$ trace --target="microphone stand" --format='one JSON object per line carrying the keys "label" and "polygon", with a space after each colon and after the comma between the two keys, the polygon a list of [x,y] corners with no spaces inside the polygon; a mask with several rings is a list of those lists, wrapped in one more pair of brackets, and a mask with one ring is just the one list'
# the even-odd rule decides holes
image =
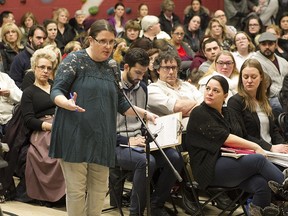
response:
{"label": "microphone stand", "polygon": [[118,78],[116,73],[116,75],[115,84],[120,92],[125,98],[126,100],[129,104],[133,111],[136,115],[142,124],[143,126],[145,138],[146,148],[145,146],[146,156],[146,202],[147,216],[150,216],[151,207],[150,204],[150,175],[149,177],[150,170],[150,166],[149,168],[150,162],[150,142],[154,142],[157,147],[160,151],[163,156],[171,169],[172,169],[175,176],[178,180],[180,182],[182,182],[182,178],[178,172],[172,164],[156,140],[156,136],[152,134],[152,133],[149,129],[146,124],[135,109],[133,105],[123,90],[122,84],[121,81],[117,82]]}

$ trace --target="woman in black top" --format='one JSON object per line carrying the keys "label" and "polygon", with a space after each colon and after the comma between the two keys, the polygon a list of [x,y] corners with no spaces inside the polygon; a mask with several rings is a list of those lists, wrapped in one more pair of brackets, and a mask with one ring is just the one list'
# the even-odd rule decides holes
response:
{"label": "woman in black top", "polygon": [[[271,211],[276,215],[280,212],[276,207],[269,207],[271,200],[271,191],[268,185],[268,181],[271,180],[282,183],[284,179],[283,173],[265,158],[265,153],[261,147],[255,143],[246,140],[240,137],[245,137],[245,131],[238,122],[237,118],[227,107],[223,107],[223,103],[228,95],[229,85],[224,77],[216,75],[209,79],[206,85],[206,89],[204,95],[204,102],[193,110],[190,116],[187,128],[186,142],[190,158],[193,175],[201,188],[205,189],[208,186],[216,186],[233,187],[237,186],[247,192],[253,194],[253,198],[250,210],[251,214],[263,207],[264,211]],[[238,159],[227,157],[222,157],[220,149],[224,145],[230,147],[251,149],[258,153],[243,156]]]}
{"label": "woman in black top", "polygon": [[248,139],[253,141],[260,145],[263,149],[274,152],[283,153],[288,153],[288,145],[283,144],[285,139],[280,135],[278,127],[275,125],[271,107],[266,93],[266,77],[259,61],[255,59],[248,59],[242,65],[239,77],[238,88],[238,93],[229,99],[228,106],[229,108],[233,109],[243,122],[249,136]]}
{"label": "woman in black top", "polygon": [[57,64],[57,55],[51,50],[43,48],[36,51],[31,58],[31,68],[34,72],[35,76],[35,82],[24,90],[21,102],[21,109],[23,116],[25,125],[33,132],[30,139],[30,145],[27,152],[26,166],[25,175],[27,191],[27,195],[31,198],[47,202],[55,202],[61,199],[65,194],[65,182],[59,161],[48,156],[48,152],[50,147],[50,140],[53,117],[56,106],[50,98],[51,85],[48,81]]}

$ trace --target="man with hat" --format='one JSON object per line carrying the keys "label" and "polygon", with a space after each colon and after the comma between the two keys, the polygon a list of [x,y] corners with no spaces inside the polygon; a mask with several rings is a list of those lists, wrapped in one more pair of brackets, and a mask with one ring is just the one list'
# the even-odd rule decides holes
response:
{"label": "man with hat", "polygon": [[259,43],[259,49],[256,53],[252,58],[256,59],[260,62],[265,73],[270,76],[272,83],[270,89],[270,94],[269,96],[270,100],[270,104],[273,110],[273,113],[276,118],[282,112],[282,108],[279,101],[278,96],[280,90],[281,90],[284,77],[288,74],[288,62],[283,58],[275,54],[277,43],[277,37],[273,34],[269,32],[263,32],[258,39]]}

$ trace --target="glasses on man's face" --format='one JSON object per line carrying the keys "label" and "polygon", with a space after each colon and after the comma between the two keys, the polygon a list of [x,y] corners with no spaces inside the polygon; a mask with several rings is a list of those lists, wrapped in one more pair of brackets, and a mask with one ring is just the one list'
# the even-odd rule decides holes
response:
{"label": "glasses on man's face", "polygon": [[97,40],[96,38],[93,38],[99,45],[104,46],[109,46],[107,45],[111,46],[115,46],[113,45],[117,42],[114,40],[109,40],[111,41],[103,40]]}
{"label": "glasses on man's face", "polygon": [[234,62],[230,61],[226,62],[218,61],[215,63],[222,67],[225,65],[228,67],[232,66],[233,64],[234,66]]}
{"label": "glasses on man's face", "polygon": [[171,68],[173,72],[177,71],[178,67],[176,66],[160,66],[160,68],[162,68],[164,72],[170,72]]}
{"label": "glasses on man's face", "polygon": [[35,66],[38,68],[43,72],[46,70],[48,71],[46,72],[50,72],[54,69],[53,68],[49,66],[42,65],[40,66]]}

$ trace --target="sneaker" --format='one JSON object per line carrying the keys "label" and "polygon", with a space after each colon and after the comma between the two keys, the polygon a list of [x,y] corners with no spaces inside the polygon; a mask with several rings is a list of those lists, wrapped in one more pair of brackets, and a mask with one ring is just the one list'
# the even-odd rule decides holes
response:
{"label": "sneaker", "polygon": [[170,216],[170,215],[166,210],[164,207],[152,207],[151,210],[151,216]]}

